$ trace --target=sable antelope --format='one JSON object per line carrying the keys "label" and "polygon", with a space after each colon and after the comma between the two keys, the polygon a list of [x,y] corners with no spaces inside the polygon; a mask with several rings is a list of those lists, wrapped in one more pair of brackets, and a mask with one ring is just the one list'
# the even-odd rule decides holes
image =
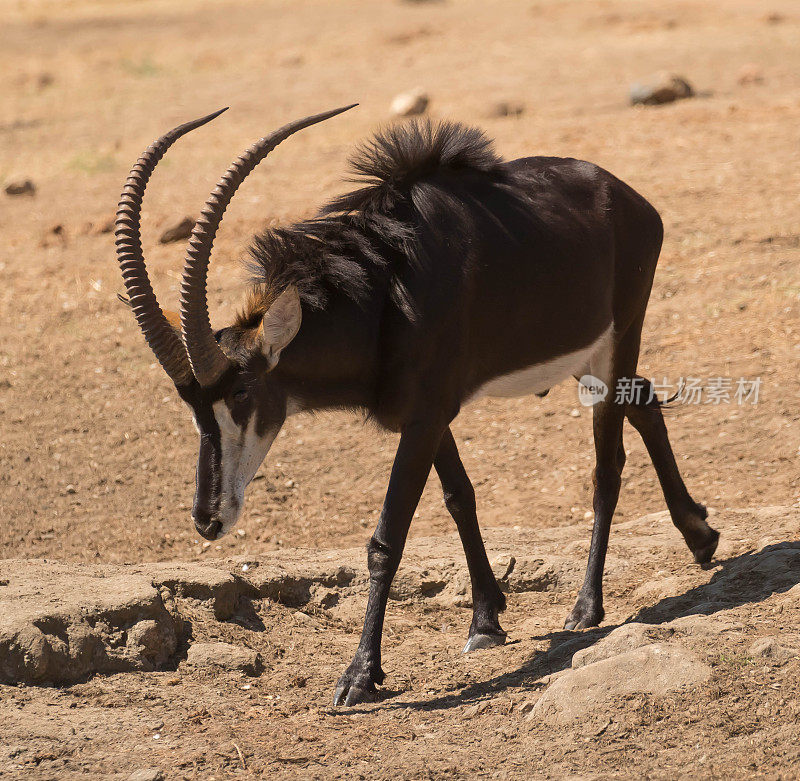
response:
{"label": "sable antelope", "polygon": [[[117,250],[131,306],[148,343],[193,414],[200,436],[193,518],[199,533],[212,541],[228,531],[239,515],[244,493],[287,416],[306,409],[359,408],[400,438],[380,519],[368,546],[370,589],[362,637],[355,656],[335,688],[334,703],[350,705],[371,698],[383,678],[380,644],[387,599],[417,503],[433,465],[441,481],[445,502],[462,539],[472,583],[473,616],[465,651],[502,644],[506,636],[497,619],[506,602],[491,570],[477,523],[475,495],[449,426],[465,402],[480,395],[542,394],[565,378],[590,373],[615,389],[618,379],[635,377],[643,322],[663,235],[660,216],[646,200],[610,173],[585,161],[545,157],[501,161],[482,132],[455,123],[409,123],[383,131],[356,152],[351,163],[363,186],[326,204],[316,218],[257,235],[250,249],[253,283],[242,311],[230,327],[211,330],[205,285],[212,243],[227,205],[243,180],[275,146],[299,130],[339,114],[350,106],[296,121],[258,141],[231,165],[209,198],[189,240],[178,317],[162,313],[147,276],[139,232],[141,201],[151,172],[172,142],[222,112],[179,126],[153,144],[132,169],[119,204],[116,232]],[[706,522],[706,509],[691,498],[676,467],[658,400],[618,405],[612,392],[593,407],[595,520],[585,581],[565,625],[569,629],[591,627],[603,620],[602,572],[625,459],[621,433],[625,416],[640,433],[655,467],[673,521],[699,563],[710,561],[720,536]]]}

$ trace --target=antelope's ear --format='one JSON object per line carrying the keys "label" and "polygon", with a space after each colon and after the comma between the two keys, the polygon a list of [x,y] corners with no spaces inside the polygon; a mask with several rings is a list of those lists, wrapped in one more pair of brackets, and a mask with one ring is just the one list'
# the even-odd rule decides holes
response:
{"label": "antelope's ear", "polygon": [[163,310],[163,313],[169,324],[176,333],[180,340],[181,336],[181,321],[179,313],[171,310]]}
{"label": "antelope's ear", "polygon": [[260,330],[261,343],[262,351],[267,358],[271,369],[277,364],[281,352],[291,341],[296,335],[300,327],[302,315],[299,293],[295,285],[290,285],[273,303],[263,317]]}

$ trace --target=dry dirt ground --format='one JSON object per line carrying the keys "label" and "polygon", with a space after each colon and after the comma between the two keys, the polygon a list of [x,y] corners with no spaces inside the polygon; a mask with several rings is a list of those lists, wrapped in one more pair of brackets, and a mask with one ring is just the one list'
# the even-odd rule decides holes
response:
{"label": "dry dirt ground", "polygon": [[[253,561],[284,548],[362,548],[377,518],[396,440],[343,413],[291,419],[253,485],[238,533],[204,550],[189,521],[196,441],[190,419],[115,294],[121,287],[108,223],[130,163],[165,128],[228,104],[227,115],[179,143],[153,177],[144,213],[144,247],[162,304],[175,306],[182,255],[181,245],[159,245],[159,231],[198,209],[221,172],[250,141],[291,118],[358,100],[361,108],[292,139],[259,168],[232,204],[218,240],[210,278],[211,301],[219,323],[233,310],[245,284],[238,264],[250,235],[264,225],[310,215],[324,198],[342,191],[347,151],[388,117],[396,93],[421,85],[431,96],[430,115],[480,124],[506,157],[548,153],[590,159],[613,171],[650,199],[665,218],[666,238],[646,324],[640,370],[649,377],[762,378],[758,405],[679,405],[667,421],[686,480],[730,545],[719,559],[797,537],[798,528],[769,521],[796,517],[800,447],[800,202],[800,10],[790,0],[703,2],[452,0],[432,3],[301,0],[291,2],[0,0],[0,183],[29,177],[36,195],[0,196],[0,385],[0,559],[40,558],[96,565],[240,557]],[[247,690],[192,673],[163,689],[176,673],[123,673],[61,688],[0,689],[4,737],[15,735],[0,773],[44,777],[122,773],[156,757],[169,777],[258,772],[268,766],[290,775],[602,775],[792,776],[796,661],[779,668],[750,662],[739,646],[719,650],[712,680],[691,694],[626,701],[614,729],[559,728],[502,713],[537,690],[536,654],[571,637],[558,631],[578,581],[567,580],[563,592],[522,593],[504,620],[520,643],[464,661],[457,656],[467,614],[417,600],[392,606],[386,645],[393,699],[347,716],[325,710],[333,682],[353,652],[359,619],[355,603],[317,633],[281,605],[259,604],[267,635],[236,641],[269,644],[268,671]],[[557,543],[581,566],[589,530],[591,423],[571,384],[542,399],[483,400],[465,409],[453,427],[487,528],[520,533],[520,555],[533,556],[539,540]],[[609,626],[659,603],[663,580],[676,576],[675,593],[704,586],[715,574],[689,568],[674,538],[675,552],[664,558],[645,541],[611,580]],[[620,526],[662,508],[662,498],[640,441],[628,430],[629,455],[618,514]],[[742,628],[741,643],[797,626],[797,597],[776,603],[747,588],[729,620]],[[679,72],[694,84],[698,97],[661,107],[630,108],[627,87],[661,68]],[[420,506],[411,534],[426,538],[452,531],[434,479]],[[736,507],[787,507],[744,530]],[[144,734],[150,709],[166,724],[163,744]],[[491,115],[501,99],[524,106],[518,118]],[[469,720],[466,708],[491,694],[491,708]],[[646,581],[656,590],[636,603],[631,596]],[[309,675],[306,688],[291,687],[291,675]],[[620,556],[618,529],[610,552]]]}
{"label": "dry dirt ground", "polygon": [[379,703],[340,709],[330,705],[333,683],[356,644],[367,587],[362,550],[287,551],[193,563],[113,565],[6,560],[0,566],[0,680],[28,682],[1,688],[2,760],[0,772],[14,778],[126,778],[134,769],[157,768],[169,779],[290,777],[339,778],[796,778],[800,764],[800,510],[780,506],[711,516],[727,531],[712,568],[696,567],[665,512],[618,524],[607,570],[607,618],[602,627],[580,633],[559,630],[580,582],[588,543],[583,526],[519,531],[491,528],[486,534],[495,572],[508,595],[509,607],[502,620],[510,636],[506,647],[461,655],[470,615],[462,556],[455,536],[414,539],[393,590],[384,642],[385,685]]}

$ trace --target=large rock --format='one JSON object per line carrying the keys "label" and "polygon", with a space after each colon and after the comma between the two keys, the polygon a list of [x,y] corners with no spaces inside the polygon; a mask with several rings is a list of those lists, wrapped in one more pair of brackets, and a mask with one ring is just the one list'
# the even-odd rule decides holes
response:
{"label": "large rock", "polygon": [[251,676],[260,675],[264,668],[262,657],[257,651],[223,642],[203,642],[193,644],[189,649],[186,661],[186,665],[201,668],[207,668],[211,667],[233,672],[242,672]]}
{"label": "large rock", "polygon": [[70,683],[96,672],[116,672],[128,670],[154,670],[166,664],[175,654],[181,632],[181,621],[167,610],[150,577],[127,572],[113,578],[105,578],[101,571],[77,566],[37,562],[3,562],[0,592],[0,681],[7,683]]}
{"label": "large rock", "polygon": [[560,677],[548,687],[530,714],[530,719],[565,724],[579,718],[598,716],[612,709],[615,697],[639,693],[660,696],[676,690],[701,684],[711,677],[712,669],[694,653],[677,645],[662,643],[652,643],[575,669]]}
{"label": "large rock", "polygon": [[670,627],[637,623],[630,623],[619,627],[593,645],[579,650],[573,655],[571,665],[574,670],[613,657],[631,650],[663,640],[671,636],[675,632]]}

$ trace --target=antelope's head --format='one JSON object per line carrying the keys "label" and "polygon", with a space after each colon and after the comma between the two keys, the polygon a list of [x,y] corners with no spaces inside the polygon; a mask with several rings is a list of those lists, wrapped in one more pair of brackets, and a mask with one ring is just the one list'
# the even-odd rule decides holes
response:
{"label": "antelope's head", "polygon": [[256,142],[229,167],[208,199],[189,239],[181,291],[180,314],[165,313],[160,307],[149,280],[141,246],[140,229],[141,206],[147,182],[160,159],[179,137],[219,116],[220,111],[173,129],[149,147],[131,171],[118,206],[116,229],[117,254],[132,311],[152,351],[191,410],[200,439],[192,517],[200,535],[214,541],[230,530],[240,515],[246,486],[251,482],[288,414],[286,393],[271,374],[285,348],[297,334],[301,324],[301,305],[297,289],[292,285],[279,293],[258,323],[241,323],[213,332],[210,323],[206,287],[212,245],[227,206],[244,179],[276,145],[299,130],[350,109],[352,105],[293,122]]}

